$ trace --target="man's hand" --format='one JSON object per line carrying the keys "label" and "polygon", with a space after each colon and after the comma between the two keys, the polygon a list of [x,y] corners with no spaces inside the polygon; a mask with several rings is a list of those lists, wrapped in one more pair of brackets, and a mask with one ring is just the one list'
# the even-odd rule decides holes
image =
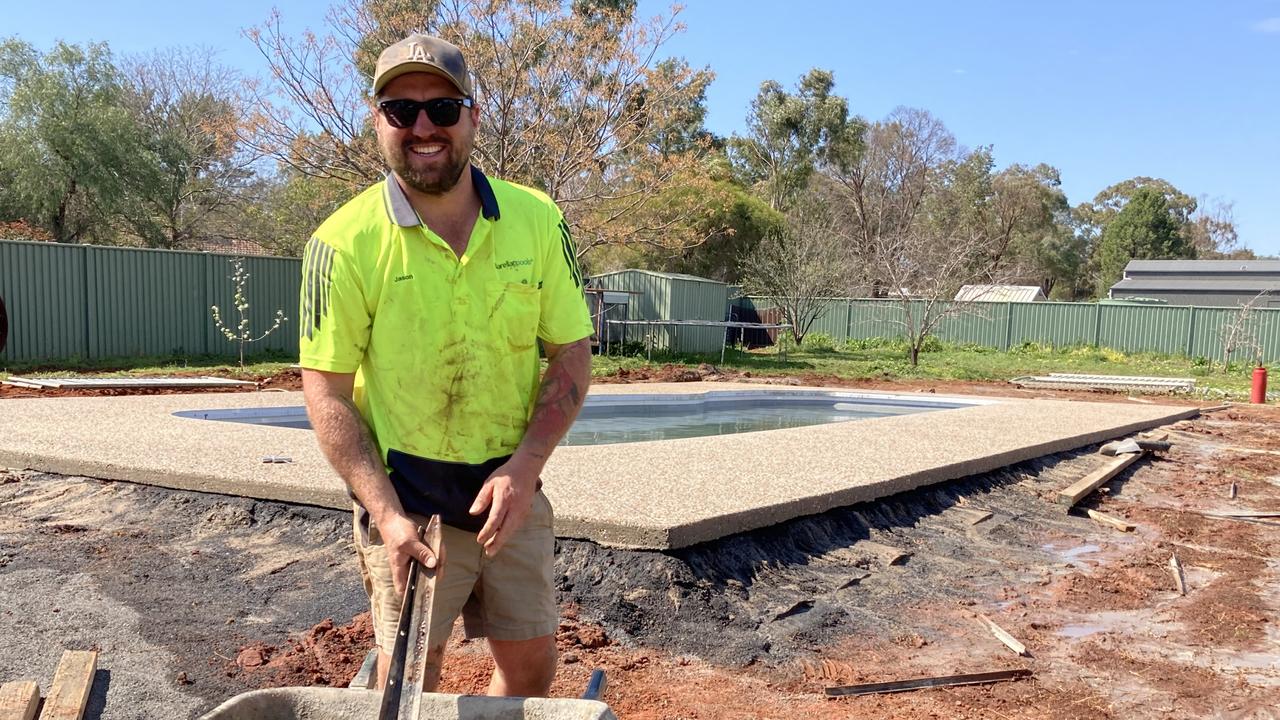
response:
{"label": "man's hand", "polygon": [[429,547],[420,540],[419,533],[420,526],[405,515],[394,515],[380,522],[375,519],[375,524],[381,536],[393,574],[393,581],[397,595],[402,597],[407,583],[409,560],[415,557],[425,568],[436,568],[437,559]]}
{"label": "man's hand", "polygon": [[537,464],[520,460],[514,456],[493,472],[482,487],[469,511],[473,515],[479,515],[489,507],[488,519],[477,535],[477,541],[482,545],[487,556],[492,557],[498,553],[501,548],[523,525],[528,515],[538,488],[540,468]]}

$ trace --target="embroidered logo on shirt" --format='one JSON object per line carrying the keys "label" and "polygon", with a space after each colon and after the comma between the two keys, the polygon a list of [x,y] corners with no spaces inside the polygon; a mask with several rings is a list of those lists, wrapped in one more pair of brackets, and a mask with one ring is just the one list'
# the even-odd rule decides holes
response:
{"label": "embroidered logo on shirt", "polygon": [[495,270],[501,270],[519,267],[531,266],[534,261],[530,258],[527,259],[513,260],[509,260],[495,265]]}
{"label": "embroidered logo on shirt", "polygon": [[413,274],[407,274],[405,275],[401,275],[394,278],[394,282],[398,283],[399,282],[415,279]]}

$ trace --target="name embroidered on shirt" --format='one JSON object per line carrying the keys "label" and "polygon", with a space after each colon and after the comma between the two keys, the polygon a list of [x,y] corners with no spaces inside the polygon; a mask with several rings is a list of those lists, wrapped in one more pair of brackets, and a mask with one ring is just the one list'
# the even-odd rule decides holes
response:
{"label": "name embroidered on shirt", "polygon": [[402,275],[395,277],[394,282],[399,282],[408,280],[412,280],[415,276],[412,274],[405,274],[407,275]]}

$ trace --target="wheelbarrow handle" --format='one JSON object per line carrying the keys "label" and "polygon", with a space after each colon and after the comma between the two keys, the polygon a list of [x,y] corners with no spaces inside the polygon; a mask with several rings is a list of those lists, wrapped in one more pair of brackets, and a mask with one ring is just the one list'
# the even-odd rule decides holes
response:
{"label": "wheelbarrow handle", "polygon": [[[408,572],[408,576],[402,601],[402,607],[398,622],[397,632],[390,660],[386,683],[383,689],[378,720],[397,720],[398,716],[410,632],[412,631],[412,620],[416,586],[419,578],[420,564],[416,558],[410,558]],[[418,531],[419,542],[423,539],[424,530],[420,527]]]}
{"label": "wheelbarrow handle", "polygon": [[607,681],[604,669],[597,669],[592,671],[586,690],[580,699],[600,701],[607,687]]}

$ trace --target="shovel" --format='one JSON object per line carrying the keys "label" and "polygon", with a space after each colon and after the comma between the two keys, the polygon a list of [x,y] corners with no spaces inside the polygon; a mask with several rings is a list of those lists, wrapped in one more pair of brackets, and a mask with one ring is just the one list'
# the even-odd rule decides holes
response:
{"label": "shovel", "polygon": [[419,527],[419,540],[428,546],[437,559],[435,568],[423,567],[415,558],[410,560],[407,580],[385,688],[382,694],[378,720],[417,720],[421,711],[422,685],[429,653],[434,644],[431,635],[433,620],[436,583],[444,563],[440,515],[432,515],[425,529]]}

